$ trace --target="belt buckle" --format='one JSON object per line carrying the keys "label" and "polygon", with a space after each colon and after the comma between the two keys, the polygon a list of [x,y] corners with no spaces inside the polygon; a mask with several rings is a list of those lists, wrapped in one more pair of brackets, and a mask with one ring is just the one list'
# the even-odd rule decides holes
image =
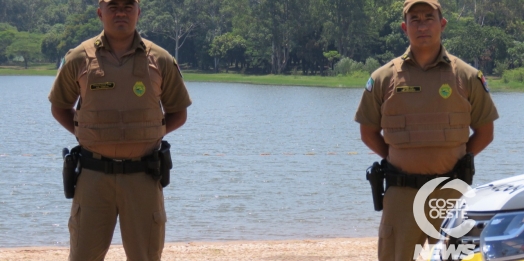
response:
{"label": "belt buckle", "polygon": [[121,160],[114,160],[114,162],[112,164],[112,170],[113,174],[124,174],[124,166],[125,161]]}

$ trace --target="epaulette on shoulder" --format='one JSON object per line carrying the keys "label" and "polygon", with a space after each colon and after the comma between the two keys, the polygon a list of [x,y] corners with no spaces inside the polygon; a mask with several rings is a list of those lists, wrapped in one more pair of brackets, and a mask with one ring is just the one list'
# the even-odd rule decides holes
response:
{"label": "epaulette on shoulder", "polygon": [[66,61],[69,61],[77,59],[84,59],[85,57],[85,51],[82,45],[80,45],[76,47],[72,49],[71,49],[66,53],[65,58]]}
{"label": "epaulette on shoulder", "polygon": [[99,39],[98,39],[94,42],[94,46],[98,48],[102,45],[102,41]]}

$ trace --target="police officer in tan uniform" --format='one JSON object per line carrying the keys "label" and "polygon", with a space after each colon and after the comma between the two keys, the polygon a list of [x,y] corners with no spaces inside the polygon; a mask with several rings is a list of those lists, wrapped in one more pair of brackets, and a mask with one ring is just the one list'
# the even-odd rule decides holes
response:
{"label": "police officer in tan uniform", "polygon": [[[410,46],[404,55],[393,60],[375,71],[369,80],[354,119],[359,123],[362,141],[373,151],[387,161],[387,167],[401,174],[388,179],[388,171],[386,171],[386,181],[387,187],[383,201],[383,213],[379,230],[378,256],[380,261],[392,260],[399,261],[413,260],[415,245],[423,245],[428,238],[416,224],[413,213],[413,202],[418,189],[426,182],[437,177],[457,177],[453,167],[468,153],[475,155],[481,152],[493,139],[494,122],[499,116],[490,96],[487,84],[482,73],[446,51],[441,43],[441,34],[448,23],[442,16],[441,6],[438,0],[405,0],[403,9],[404,21],[401,26],[409,39]],[[437,189],[431,197],[447,199],[462,196],[454,189]],[[428,220],[438,230],[442,219]]]}
{"label": "police officer in tan uniform", "polygon": [[83,165],[77,181],[69,222],[70,238],[70,251],[69,260],[103,260],[109,248],[116,223],[119,218],[123,244],[128,260],[142,261],[147,260],[160,260],[164,244],[166,215],[164,207],[163,188],[158,179],[151,176],[149,163],[153,154],[160,146],[163,136],[183,125],[188,117],[186,108],[192,104],[175,59],[166,51],[148,40],[142,39],[135,28],[140,14],[139,0],[99,0],[98,15],[105,29],[101,34],[84,42],[67,53],[49,95],[52,114],[63,127],[75,135],[81,146],[80,161]]}

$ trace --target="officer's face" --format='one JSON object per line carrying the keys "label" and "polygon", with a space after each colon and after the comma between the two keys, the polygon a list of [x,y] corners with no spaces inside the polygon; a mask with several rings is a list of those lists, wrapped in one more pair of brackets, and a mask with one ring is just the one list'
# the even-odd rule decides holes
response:
{"label": "officer's face", "polygon": [[434,9],[429,4],[416,4],[410,9],[406,15],[405,22],[402,23],[402,28],[408,37],[412,48],[440,48],[441,40],[441,34],[447,24],[447,20],[443,18],[441,20],[438,10]]}
{"label": "officer's face", "polygon": [[98,11],[98,15],[103,24],[105,32],[112,35],[117,36],[124,36],[134,34],[139,15],[140,15],[140,9],[138,5],[135,1],[131,0],[113,0],[109,2],[101,2]]}

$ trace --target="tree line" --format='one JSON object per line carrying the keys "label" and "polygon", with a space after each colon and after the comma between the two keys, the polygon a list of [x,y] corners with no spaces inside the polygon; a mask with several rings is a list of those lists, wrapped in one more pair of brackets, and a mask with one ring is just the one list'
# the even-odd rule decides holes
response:
{"label": "tree line", "polygon": [[[333,75],[353,73],[357,71],[370,71],[404,53],[409,43],[401,29],[403,0],[144,0],[141,4],[141,16],[137,30],[146,38],[152,40],[172,53],[185,68],[220,71],[236,70],[243,73],[272,74],[301,73],[305,75]],[[0,64],[12,63],[18,60],[26,62],[37,61],[58,63],[67,51],[81,42],[98,34],[103,29],[96,13],[98,0],[34,0],[30,1],[0,0]],[[443,44],[448,51],[489,74],[501,75],[504,71],[524,66],[524,0],[440,0],[448,25],[443,34]]]}

